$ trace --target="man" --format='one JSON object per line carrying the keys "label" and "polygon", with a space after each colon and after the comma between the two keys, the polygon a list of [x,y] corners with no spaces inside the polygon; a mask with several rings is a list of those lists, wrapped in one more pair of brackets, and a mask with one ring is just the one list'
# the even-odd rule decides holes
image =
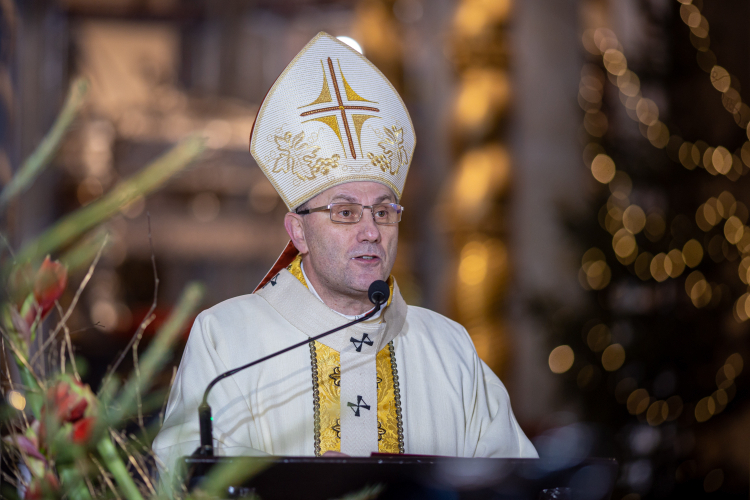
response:
{"label": "man", "polygon": [[274,84],[260,107],[251,136],[251,153],[290,209],[283,222],[292,241],[254,294],[228,300],[200,314],[194,324],[169,399],[165,422],[152,447],[168,468],[181,456],[192,453],[199,445],[197,410],[208,382],[221,373],[348,322],[372,309],[366,293],[373,280],[387,280],[391,290],[389,302],[373,318],[253,367],[217,384],[208,399],[213,408],[215,449],[218,454],[321,455],[332,452],[364,457],[374,452],[476,457],[536,457],[536,451],[514,419],[505,387],[478,357],[465,328],[432,311],[406,305],[390,272],[396,258],[399,222],[404,211],[399,202],[416,141],[405,104],[384,76],[362,56],[326,33],[320,33],[299,53]]}

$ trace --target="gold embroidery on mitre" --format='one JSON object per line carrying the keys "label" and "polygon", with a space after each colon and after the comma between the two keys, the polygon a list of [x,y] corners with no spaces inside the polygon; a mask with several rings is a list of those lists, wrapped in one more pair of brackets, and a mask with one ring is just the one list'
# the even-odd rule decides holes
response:
{"label": "gold embroidery on mitre", "polygon": [[[341,451],[340,432],[340,353],[316,340],[311,347],[311,353],[315,354],[311,364],[315,372],[312,380],[318,386],[313,388],[314,396],[315,434],[315,451],[318,456],[328,451]],[[376,355],[378,451],[382,453],[403,453],[403,434],[399,423],[400,401],[396,394],[394,379],[394,359],[391,342]],[[301,257],[299,254],[286,269],[308,288],[301,266]],[[391,292],[387,306],[393,297],[393,278],[389,277],[388,282]]]}
{"label": "gold embroidery on mitre", "polygon": [[279,155],[274,159],[273,173],[290,173],[296,176],[299,181],[313,180],[319,175],[327,175],[334,168],[339,167],[340,156],[336,153],[329,158],[318,158],[317,154],[321,147],[314,144],[317,139],[314,135],[309,141],[305,142],[305,132],[301,131],[296,136],[289,132],[273,136],[273,140],[276,144]]}
{"label": "gold embroidery on mitre", "polygon": [[367,119],[372,118],[381,118],[373,115],[353,114],[352,117],[352,121],[353,121],[359,145],[360,151],[362,151],[361,142],[361,130],[364,123]]}
{"label": "gold embroidery on mitre", "polygon": [[323,103],[332,102],[332,99],[327,78],[325,73],[325,69],[321,60],[321,66],[323,74],[323,85],[319,97],[314,101],[309,104],[299,107],[301,108]]}
{"label": "gold embroidery on mitre", "polygon": [[409,161],[408,154],[404,147],[403,128],[397,128],[395,125],[390,128],[384,127],[384,134],[375,132],[381,140],[378,144],[382,149],[384,154],[376,155],[370,152],[366,155],[370,159],[372,165],[379,168],[384,172],[388,172],[395,176],[403,166],[408,165]]}
{"label": "gold embroidery on mitre", "polygon": [[[360,148],[351,114],[379,115],[385,121],[403,128],[405,147],[411,160],[415,144],[414,130],[406,107],[394,87],[371,62],[361,55],[347,49],[342,53],[342,43],[330,35],[320,32],[298,53],[272,85],[262,102],[256,118],[250,143],[251,153],[289,209],[293,209],[328,188],[345,182],[364,181],[376,181],[390,187],[399,198],[403,190],[408,164],[400,169],[397,175],[391,174],[390,170],[396,170],[396,163],[387,172],[373,166],[366,153],[382,154],[381,148],[376,145],[379,139],[369,142],[369,128],[360,132],[364,136]],[[273,137],[281,127],[295,134],[304,129],[308,139],[312,134],[314,124],[308,123],[299,128],[300,121],[328,115],[336,116],[341,135],[338,145],[327,125],[319,127],[322,140],[316,144],[322,147],[315,157],[331,157],[334,153],[340,155],[339,170],[331,170],[327,177],[319,173],[314,181],[304,180],[296,175],[273,172],[274,163],[279,154]],[[351,90],[366,101],[349,100],[344,83],[344,79]],[[303,177],[311,177],[303,163],[299,171]],[[332,82],[337,84],[342,102],[338,102]],[[328,58],[332,60],[335,78],[332,78]],[[327,101],[324,87],[327,83],[331,101]],[[364,111],[364,107],[378,108],[378,112]],[[314,112],[309,115],[299,118],[302,112]],[[376,103],[366,102],[371,97],[377,98]],[[345,128],[342,111],[349,123]],[[324,78],[316,71],[320,65]],[[343,141],[345,153],[338,149]],[[346,71],[339,75],[345,66]]]}
{"label": "gold embroidery on mitre", "polygon": [[337,118],[335,115],[331,115],[327,116],[319,117],[304,121],[301,123],[307,123],[311,121],[317,121],[325,124],[332,129],[338,138],[346,157],[346,150],[344,147],[343,141]]}
{"label": "gold embroidery on mitre", "polygon": [[[302,112],[299,117],[304,117],[326,112],[336,112],[337,114],[326,116],[327,120],[319,120],[329,125],[335,132],[338,128],[338,116],[340,116],[342,121],[343,127],[347,140],[352,158],[357,160],[357,155],[354,148],[354,144],[349,126],[347,114],[347,110],[362,110],[374,112],[380,112],[378,108],[364,106],[358,105],[354,106],[345,104],[340,91],[332,60],[329,56],[327,62],[336,98],[336,105]],[[340,62],[339,63],[339,70],[348,100],[371,102],[363,98],[353,91],[341,73]],[[346,156],[346,150],[341,133],[336,132],[340,140]],[[337,122],[336,129],[330,124],[331,118]],[[324,85],[327,85],[327,80],[324,80]]]}
{"label": "gold embroidery on mitre", "polygon": [[347,81],[345,77],[341,68],[340,62],[341,61],[337,60],[338,65],[340,74],[344,85],[345,91],[347,98],[347,100],[352,101],[360,101],[373,103],[377,104],[377,102],[368,100],[362,97],[353,90]]}

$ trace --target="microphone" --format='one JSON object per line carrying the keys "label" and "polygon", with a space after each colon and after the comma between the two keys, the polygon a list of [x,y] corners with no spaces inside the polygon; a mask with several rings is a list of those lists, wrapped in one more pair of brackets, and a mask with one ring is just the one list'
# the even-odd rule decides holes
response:
{"label": "microphone", "polygon": [[390,289],[386,281],[378,280],[372,283],[368,290],[368,298],[376,307],[360,318],[291,346],[239,367],[227,371],[219,375],[210,382],[205,390],[202,402],[198,409],[199,415],[200,439],[200,446],[192,456],[213,457],[212,420],[211,408],[207,401],[209,393],[218,382],[241,371],[297,348],[364,321],[375,315],[388,300],[390,295]]}
{"label": "microphone", "polygon": [[387,283],[381,280],[373,281],[368,290],[368,296],[369,300],[379,308],[380,305],[386,303],[389,298],[390,294],[390,289]]}

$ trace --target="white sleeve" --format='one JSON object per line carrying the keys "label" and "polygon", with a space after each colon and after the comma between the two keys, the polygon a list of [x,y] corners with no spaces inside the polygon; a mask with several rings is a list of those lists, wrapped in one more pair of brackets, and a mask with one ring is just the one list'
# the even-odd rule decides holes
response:
{"label": "white sleeve", "polygon": [[[162,477],[171,476],[175,469],[176,461],[182,457],[191,454],[200,446],[198,408],[202,401],[204,391],[212,379],[229,369],[220,358],[213,343],[209,325],[210,321],[205,320],[205,316],[200,314],[193,325],[169,397],[163,426],[151,446],[160,461],[159,467]],[[266,455],[263,451],[250,447],[251,439],[247,426],[242,424],[252,412],[244,396],[235,382],[227,380],[212,389],[209,400],[214,409],[228,406],[233,407],[234,417],[221,419],[221,426],[214,421],[213,437],[215,453],[219,455]]]}
{"label": "white sleeve", "polygon": [[503,458],[538,458],[537,452],[533,445],[520,427],[512,411],[508,393],[502,382],[482,360],[477,357],[474,400],[473,408],[467,430],[467,436],[475,446],[473,456],[478,457]]}

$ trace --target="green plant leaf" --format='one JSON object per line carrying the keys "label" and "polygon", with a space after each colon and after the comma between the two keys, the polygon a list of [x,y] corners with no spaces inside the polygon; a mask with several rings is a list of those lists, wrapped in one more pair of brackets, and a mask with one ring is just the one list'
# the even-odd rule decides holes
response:
{"label": "green plant leaf", "polygon": [[57,150],[63,137],[82,106],[89,85],[86,79],[78,78],[72,83],[61,112],[50,130],[32,154],[27,158],[11,181],[0,193],[0,211],[4,209],[10,200],[28,188],[47,165]]}
{"label": "green plant leaf", "polygon": [[144,196],[162,186],[168,179],[194,161],[205,150],[205,142],[202,138],[192,137],[178,144],[128,180],[122,181],[103,197],[65,217],[34,240],[21,249],[16,258],[16,262],[35,261],[69,243],[79,236],[117,213],[120,209],[140,196]]}
{"label": "green plant leaf", "polygon": [[[64,253],[59,259],[62,264],[68,269],[69,276],[81,270],[88,268],[95,258],[102,245],[104,245],[109,231],[104,227],[98,227],[85,236],[78,242]],[[106,243],[106,249],[112,242],[111,237]]]}

